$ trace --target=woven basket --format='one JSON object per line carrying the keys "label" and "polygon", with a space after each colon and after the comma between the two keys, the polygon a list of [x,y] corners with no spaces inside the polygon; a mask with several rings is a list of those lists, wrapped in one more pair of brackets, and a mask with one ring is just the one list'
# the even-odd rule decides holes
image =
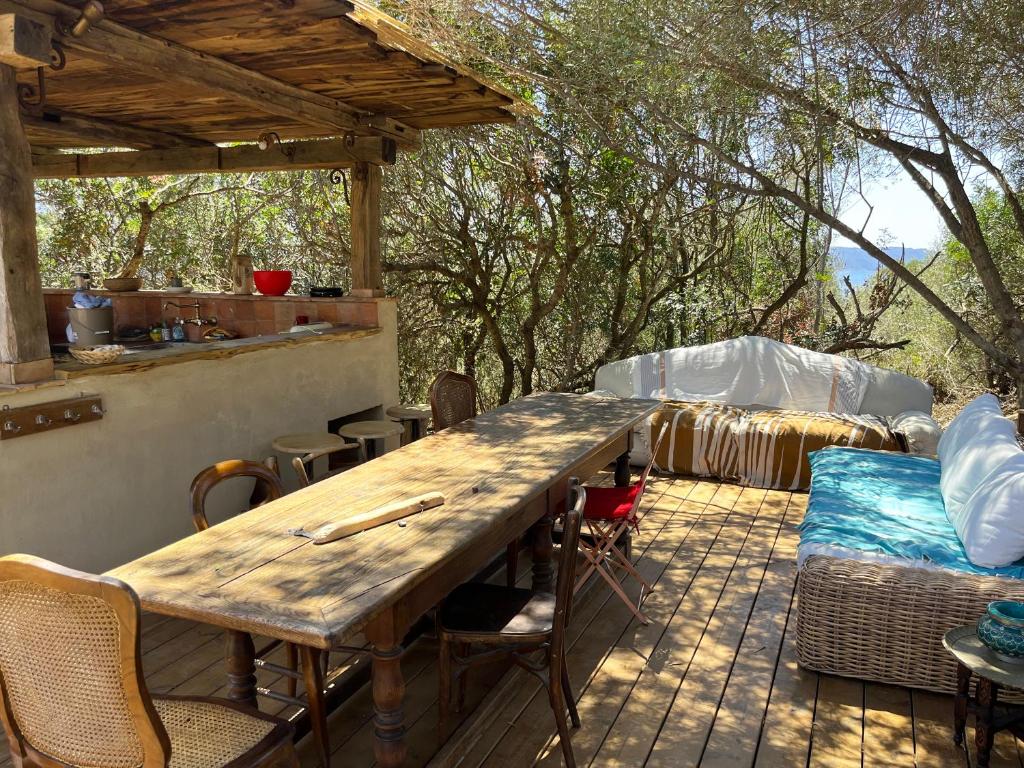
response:
{"label": "woven basket", "polygon": [[942,646],[942,637],[950,628],[975,623],[986,611],[988,602],[998,599],[1024,600],[1024,580],[876,564],[823,556],[809,556],[798,576],[797,653],[800,665],[808,670],[946,693],[955,693],[956,661]]}
{"label": "woven basket", "polygon": [[97,365],[111,363],[117,360],[125,352],[125,347],[121,345],[102,345],[98,346],[69,347],[70,354],[76,359],[83,363],[91,365]]}

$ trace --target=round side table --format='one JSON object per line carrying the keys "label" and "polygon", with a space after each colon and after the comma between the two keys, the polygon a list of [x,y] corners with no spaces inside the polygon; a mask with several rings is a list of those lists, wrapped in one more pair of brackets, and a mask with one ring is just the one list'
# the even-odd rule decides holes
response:
{"label": "round side table", "polygon": [[[1024,706],[1009,707],[1008,713],[996,716],[995,709],[1000,688],[1024,689],[1024,663],[1008,662],[998,657],[978,638],[976,624],[948,630],[943,639],[943,645],[957,660],[957,691],[954,704],[954,740],[958,746],[963,744],[968,714],[973,713],[975,717],[975,737],[978,768],[988,768],[995,734],[1002,730],[1009,730],[1020,739],[1024,733]],[[970,685],[972,674],[978,676],[975,697],[970,697]]]}
{"label": "round side table", "polygon": [[426,426],[433,416],[429,405],[421,404],[409,405],[401,404],[390,407],[386,411],[386,415],[404,425],[408,424],[408,435],[409,442],[414,442],[426,434]]}
{"label": "round side table", "polygon": [[376,446],[376,441],[385,439],[392,436],[401,436],[405,430],[402,424],[393,421],[375,420],[373,421],[360,421],[342,425],[338,430],[338,434],[342,437],[355,439],[360,445],[367,461],[374,459],[377,455]]}
{"label": "round side table", "polygon": [[[301,457],[326,451],[334,450],[343,448],[346,444],[343,438],[338,435],[327,432],[315,432],[313,433],[299,433],[280,436],[272,442],[272,447],[280,453],[293,454]],[[312,480],[312,461],[307,468]]]}

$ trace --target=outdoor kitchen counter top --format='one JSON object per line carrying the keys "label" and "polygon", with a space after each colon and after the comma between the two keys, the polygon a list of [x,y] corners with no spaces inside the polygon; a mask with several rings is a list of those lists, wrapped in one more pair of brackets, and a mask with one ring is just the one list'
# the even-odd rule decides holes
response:
{"label": "outdoor kitchen counter top", "polygon": [[229,358],[241,354],[275,348],[291,347],[305,344],[344,341],[363,338],[380,333],[380,327],[365,327],[350,325],[339,325],[317,332],[305,331],[210,342],[166,342],[130,348],[120,358],[110,364],[90,365],[79,362],[68,354],[61,354],[55,357],[55,379],[66,380],[86,376],[118,374],[142,371],[161,366],[199,360],[212,360]]}

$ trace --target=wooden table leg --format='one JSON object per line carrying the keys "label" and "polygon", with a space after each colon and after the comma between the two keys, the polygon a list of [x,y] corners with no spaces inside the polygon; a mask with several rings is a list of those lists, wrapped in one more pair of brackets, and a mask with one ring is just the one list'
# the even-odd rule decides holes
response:
{"label": "wooden table leg", "polygon": [[381,768],[399,768],[405,761],[407,750],[405,739],[404,714],[403,706],[405,687],[401,669],[402,648],[397,642],[390,646],[374,644],[372,652],[372,690],[375,710],[374,721],[374,752],[377,764]]}
{"label": "wooden table leg", "polygon": [[552,558],[553,550],[553,541],[552,537],[553,517],[550,510],[533,525],[531,531],[532,579],[532,587],[534,591],[553,593],[554,584]]}
{"label": "wooden table leg", "polygon": [[617,487],[625,487],[629,485],[631,480],[631,474],[629,461],[630,453],[628,450],[616,458],[614,474],[614,482]]}
{"label": "wooden table leg", "polygon": [[975,735],[977,758],[977,768],[988,768],[995,734],[994,727],[994,711],[997,695],[998,686],[989,679],[979,676],[977,684],[977,703],[975,723]]}
{"label": "wooden table leg", "polygon": [[228,684],[227,696],[230,700],[258,708],[256,691],[255,650],[253,639],[249,633],[231,630],[226,632],[226,660]]}
{"label": "wooden table leg", "polygon": [[954,702],[954,741],[957,746],[961,746],[964,742],[969,698],[969,687],[972,674],[970,668],[958,663],[957,674],[957,692]]}
{"label": "wooden table leg", "polygon": [[321,664],[321,651],[303,646],[300,651],[310,724],[320,763],[323,768],[330,768],[330,741],[327,724],[327,715],[324,694],[324,673]]}

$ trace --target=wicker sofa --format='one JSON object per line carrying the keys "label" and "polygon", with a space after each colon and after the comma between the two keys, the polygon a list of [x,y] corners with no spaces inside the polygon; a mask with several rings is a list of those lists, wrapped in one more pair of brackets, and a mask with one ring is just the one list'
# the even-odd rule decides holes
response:
{"label": "wicker sofa", "polygon": [[[797,653],[800,665],[809,670],[948,693],[955,692],[956,671],[954,659],[941,646],[946,630],[975,622],[992,599],[1024,600],[1024,563],[997,568],[982,568],[968,561],[954,526],[947,519],[939,486],[940,464],[933,458],[829,448],[812,456],[813,480],[798,553]],[[864,488],[863,478],[877,478],[879,483],[868,492]]]}

